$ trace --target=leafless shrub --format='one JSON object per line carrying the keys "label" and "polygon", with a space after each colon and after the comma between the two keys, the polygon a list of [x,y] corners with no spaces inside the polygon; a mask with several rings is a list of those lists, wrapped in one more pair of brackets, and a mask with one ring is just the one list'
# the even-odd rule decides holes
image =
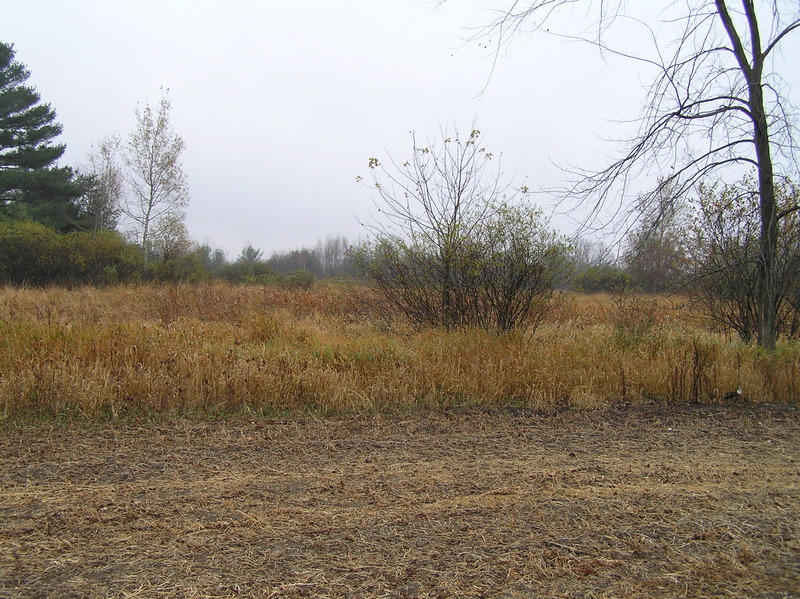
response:
{"label": "leafless shrub", "polygon": [[487,170],[493,155],[478,145],[480,132],[474,129],[466,140],[444,134],[441,146],[419,147],[414,139],[412,159],[387,171],[375,158],[370,160],[376,190],[380,197],[379,212],[385,217],[372,225],[373,239],[364,243],[356,252],[356,260],[362,270],[384,295],[388,303],[416,324],[448,327],[476,326],[507,331],[521,327],[535,328],[549,311],[559,271],[563,265],[564,242],[548,228],[541,212],[520,201],[527,188],[514,189],[501,181],[501,173]]}

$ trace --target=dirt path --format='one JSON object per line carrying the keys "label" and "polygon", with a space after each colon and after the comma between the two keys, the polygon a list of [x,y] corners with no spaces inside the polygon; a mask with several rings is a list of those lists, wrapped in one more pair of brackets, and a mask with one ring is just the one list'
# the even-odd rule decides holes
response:
{"label": "dirt path", "polygon": [[135,597],[139,598],[248,597],[800,597],[800,416],[795,408],[722,408],[644,409],[553,415],[478,413],[348,420],[181,422],[158,425],[43,427],[0,431],[0,597]]}

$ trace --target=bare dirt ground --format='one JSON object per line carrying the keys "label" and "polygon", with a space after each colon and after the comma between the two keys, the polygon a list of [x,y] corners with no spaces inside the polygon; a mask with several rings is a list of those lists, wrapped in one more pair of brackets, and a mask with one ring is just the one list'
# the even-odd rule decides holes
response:
{"label": "bare dirt ground", "polygon": [[477,412],[336,420],[238,420],[145,424],[39,426],[0,430],[0,597],[135,597],[140,598],[247,597],[800,597],[800,416],[794,407],[745,406],[648,408],[553,414]]}

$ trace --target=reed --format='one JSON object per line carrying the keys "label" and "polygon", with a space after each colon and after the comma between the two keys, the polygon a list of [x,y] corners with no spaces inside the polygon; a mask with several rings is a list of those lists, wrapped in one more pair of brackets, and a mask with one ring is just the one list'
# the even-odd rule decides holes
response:
{"label": "reed", "polygon": [[727,393],[742,388],[742,402],[797,402],[800,396],[800,346],[784,342],[773,355],[707,331],[680,300],[567,295],[535,334],[497,334],[480,330],[414,330],[397,319],[391,330],[371,313],[377,300],[369,289],[341,284],[319,285],[311,290],[264,287],[239,287],[218,284],[203,286],[0,290],[0,417],[5,421],[64,417],[88,419],[312,411],[319,414],[364,413],[422,409],[437,410],[460,406],[519,406],[542,410],[565,408],[588,409],[612,403],[722,401]]}

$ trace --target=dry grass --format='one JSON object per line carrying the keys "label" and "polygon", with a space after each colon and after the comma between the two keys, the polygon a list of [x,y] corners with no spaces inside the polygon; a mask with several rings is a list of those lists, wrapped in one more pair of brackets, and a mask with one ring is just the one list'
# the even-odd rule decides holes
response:
{"label": "dry grass", "polygon": [[367,311],[369,289],[332,284],[311,290],[204,286],[97,289],[0,290],[0,419],[7,421],[50,417],[113,418],[148,415],[229,414],[235,412],[277,413],[297,410],[325,414],[392,412],[421,408],[438,410],[457,405],[521,406],[547,410],[564,407],[591,408],[612,403],[720,402],[726,393],[742,387],[746,402],[792,403],[800,399],[800,345],[784,344],[774,356],[700,329],[686,308],[663,299],[566,296],[547,322],[532,335],[497,335],[477,330],[409,330],[400,323],[389,331]]}
{"label": "dry grass", "polygon": [[0,438],[0,596],[16,598],[75,597],[153,598],[314,597],[614,597],[741,597],[769,599],[800,597],[800,421],[794,407],[648,407],[539,415],[523,412],[464,412],[328,419],[184,421],[148,425],[40,426],[7,430]]}

